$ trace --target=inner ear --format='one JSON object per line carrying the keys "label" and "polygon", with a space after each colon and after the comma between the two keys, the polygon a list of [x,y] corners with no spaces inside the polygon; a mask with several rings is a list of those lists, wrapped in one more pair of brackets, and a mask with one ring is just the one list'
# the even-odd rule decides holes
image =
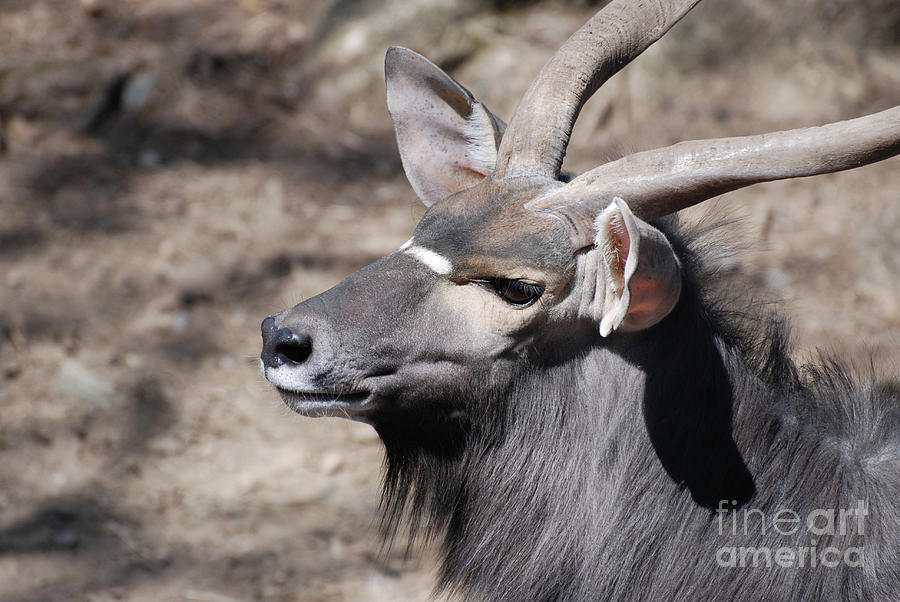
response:
{"label": "inner ear", "polygon": [[404,170],[414,190],[425,205],[429,206],[460,191],[471,187],[493,172],[499,144],[506,126],[468,91],[438,67],[417,53],[401,47],[393,47],[388,50],[385,63],[388,107],[394,126]]}
{"label": "inner ear", "polygon": [[656,324],[671,312],[680,297],[681,287],[681,267],[672,247],[662,232],[634,216],[623,199],[616,198],[595,220],[596,242],[604,275],[605,289],[594,302],[602,304],[599,331],[603,337],[615,330],[627,332],[643,330]]}
{"label": "inner ear", "polygon": [[[468,91],[447,75],[441,70],[440,75],[444,77],[435,77],[430,75],[425,77],[426,89],[433,91],[436,95],[460,117],[465,119],[469,117],[472,111],[474,98]],[[431,64],[432,67],[439,70],[439,68]],[[460,94],[461,91],[467,94]]]}
{"label": "inner ear", "polygon": [[[630,268],[630,272],[634,271],[638,249],[640,241],[636,240],[633,248],[632,241],[625,219],[625,215],[620,211],[609,211],[606,217],[598,227],[604,227],[605,231],[599,238],[601,242],[599,246],[605,265],[609,281],[616,295],[630,296],[626,283],[627,276],[625,268]],[[628,258],[632,259],[629,265]]]}

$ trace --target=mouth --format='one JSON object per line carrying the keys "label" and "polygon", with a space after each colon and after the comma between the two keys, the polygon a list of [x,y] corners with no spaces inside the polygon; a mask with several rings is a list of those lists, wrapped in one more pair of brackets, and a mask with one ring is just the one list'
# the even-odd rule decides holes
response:
{"label": "mouth", "polygon": [[356,419],[363,419],[363,416],[372,410],[372,392],[363,390],[342,392],[294,391],[275,386],[283,401],[292,411],[307,417],[338,417]]}

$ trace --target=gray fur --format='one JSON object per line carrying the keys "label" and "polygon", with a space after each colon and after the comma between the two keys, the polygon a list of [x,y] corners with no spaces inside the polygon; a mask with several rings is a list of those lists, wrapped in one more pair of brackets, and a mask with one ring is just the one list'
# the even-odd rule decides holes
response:
{"label": "gray fur", "polygon": [[[900,385],[865,375],[858,385],[833,361],[799,370],[786,358],[784,326],[755,310],[720,312],[692,280],[698,261],[684,246],[679,251],[688,268],[686,293],[674,314],[654,329],[605,342],[585,323],[531,348],[527,362],[482,367],[483,377],[456,395],[465,400],[469,416],[458,424],[428,424],[412,418],[410,431],[398,424],[377,427],[389,451],[385,506],[388,537],[405,504],[415,532],[441,538],[445,554],[440,586],[469,599],[782,600],[895,600],[900,596]],[[806,526],[793,537],[757,529],[760,511],[771,521],[777,509],[788,509],[805,518],[815,509],[853,508],[860,499],[868,505],[863,535],[848,527],[848,534],[818,538],[817,549],[862,547],[862,567],[799,567],[719,568],[715,553],[723,546],[809,548]],[[721,536],[714,500],[740,498],[741,508],[723,515],[725,531]],[[733,416],[711,429],[707,421],[717,410]],[[440,447],[415,447],[415,440],[440,440]],[[666,421],[658,438],[671,441],[654,441],[654,421]],[[550,352],[565,340],[567,353]],[[737,521],[738,535],[731,532],[733,516]],[[738,453],[728,454],[732,437]],[[750,527],[744,537],[745,515]]]}

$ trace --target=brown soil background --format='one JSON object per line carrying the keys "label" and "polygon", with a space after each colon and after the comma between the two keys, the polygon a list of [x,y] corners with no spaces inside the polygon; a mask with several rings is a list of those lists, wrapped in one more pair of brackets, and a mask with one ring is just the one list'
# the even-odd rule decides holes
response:
{"label": "brown soil background", "polygon": [[[288,412],[258,374],[259,321],[271,313],[321,291],[406,240],[422,210],[402,175],[383,98],[382,59],[388,44],[408,45],[440,63],[505,119],[544,59],[596,9],[578,2],[525,3],[466,0],[207,1],[157,0],[5,0],[0,9],[0,600],[124,600],[422,600],[429,595],[435,561],[427,551],[405,560],[400,550],[379,557],[375,528],[381,447],[370,427],[336,420],[306,420]],[[619,154],[695,138],[748,134],[850,118],[900,104],[900,5],[891,0],[707,0],[666,38],[613,80],[584,109],[569,154],[568,169],[580,171]],[[900,374],[900,161],[894,160],[843,174],[757,186],[718,201],[718,215],[739,220],[723,230],[730,238],[740,231],[743,251],[720,262],[793,319],[799,358],[820,347],[865,366],[872,356],[884,372]]]}

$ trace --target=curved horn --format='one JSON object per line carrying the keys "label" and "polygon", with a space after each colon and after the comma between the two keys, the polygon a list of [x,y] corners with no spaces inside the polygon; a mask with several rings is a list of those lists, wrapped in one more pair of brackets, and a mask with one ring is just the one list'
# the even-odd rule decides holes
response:
{"label": "curved horn", "polygon": [[577,177],[564,187],[529,203],[527,207],[533,210],[548,210],[582,202],[618,196],[624,199],[635,214],[645,220],[667,215],[729,191],[761,182],[823,174],[857,167],[889,158],[900,153],[900,105],[875,114],[820,126],[751,136],[682,142],[672,146],[637,153],[600,166]]}
{"label": "curved horn", "polygon": [[584,103],[603,83],[657,40],[686,14],[700,0],[613,0],[567,40],[543,68],[518,105],[500,146],[494,177],[499,178],[523,175],[544,175],[554,179],[558,177],[573,125]]}

